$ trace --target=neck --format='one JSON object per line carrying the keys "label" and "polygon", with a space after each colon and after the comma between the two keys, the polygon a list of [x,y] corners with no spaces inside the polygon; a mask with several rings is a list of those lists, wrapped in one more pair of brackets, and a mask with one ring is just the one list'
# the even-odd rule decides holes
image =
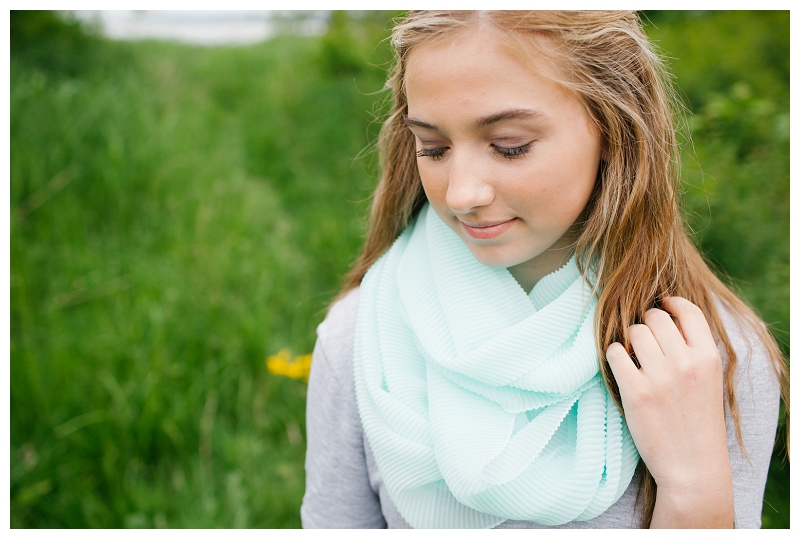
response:
{"label": "neck", "polygon": [[577,237],[576,231],[570,230],[548,249],[539,255],[518,265],[509,267],[507,269],[527,294],[531,292],[534,286],[545,276],[557,270],[566,264],[574,252],[574,242]]}

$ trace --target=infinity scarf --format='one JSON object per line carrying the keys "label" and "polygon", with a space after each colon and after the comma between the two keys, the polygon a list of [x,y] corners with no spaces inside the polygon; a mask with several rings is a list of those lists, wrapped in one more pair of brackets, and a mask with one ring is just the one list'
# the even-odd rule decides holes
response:
{"label": "infinity scarf", "polygon": [[462,240],[426,205],[417,218],[365,275],[361,285],[354,344],[355,387],[360,418],[383,481],[400,515],[414,528],[489,528],[508,520],[526,520],[550,526],[594,518],[618,500],[630,482],[639,457],[627,427],[600,377],[593,333],[596,301],[573,261],[542,279],[527,295],[506,268],[490,268],[477,261]]}

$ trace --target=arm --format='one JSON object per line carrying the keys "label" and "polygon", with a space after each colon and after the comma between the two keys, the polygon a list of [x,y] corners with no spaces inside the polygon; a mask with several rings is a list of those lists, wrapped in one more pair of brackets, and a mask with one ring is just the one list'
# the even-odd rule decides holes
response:
{"label": "arm", "polygon": [[306,414],[307,420],[306,489],[301,509],[303,528],[379,528],[386,527],[378,497],[370,486],[365,455],[361,424],[356,404],[352,370],[352,328],[355,317],[354,309],[348,309],[348,297],[334,307],[326,320],[318,329],[318,339],[314,350],[309,381]]}
{"label": "arm", "polygon": [[732,528],[734,523],[733,482],[727,444],[723,390],[722,362],[702,311],[683,298],[668,298],[663,301],[664,308],[676,318],[679,329],[667,313],[654,308],[645,313],[644,324],[630,326],[631,343],[640,365],[636,367],[620,343],[612,343],[607,352],[607,357],[618,384],[628,426],[642,458],[659,486],[651,527],[692,528]]}

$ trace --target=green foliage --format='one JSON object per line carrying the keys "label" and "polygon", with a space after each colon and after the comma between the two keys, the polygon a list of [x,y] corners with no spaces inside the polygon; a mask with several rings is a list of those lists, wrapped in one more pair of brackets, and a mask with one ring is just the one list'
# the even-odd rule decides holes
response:
{"label": "green foliage", "polygon": [[355,51],[352,35],[348,28],[348,16],[346,11],[332,11],[328,30],[322,37],[320,41],[320,64],[329,74],[338,75],[356,74],[363,70],[364,62]]}
{"label": "green foliage", "polygon": [[[11,334],[11,526],[16,527],[297,527],[304,484],[304,384],[267,374],[264,359],[286,345],[297,354],[312,351],[315,329],[360,246],[377,167],[374,152],[354,159],[376,136],[389,49],[385,41],[390,13],[341,13],[321,38],[283,36],[249,47],[205,48],[153,42],[108,42],[46,12],[12,13],[10,74]],[[659,28],[648,29],[672,57],[676,76],[695,111],[692,126],[696,152],[685,146],[686,198],[698,240],[717,264],[728,272],[750,300],[778,330],[788,330],[788,14],[707,13],[685,15],[676,23],[650,16]],[[788,466],[775,459],[768,484],[764,526],[788,527]]]}
{"label": "green foliage", "polygon": [[10,13],[10,46],[12,55],[27,65],[49,72],[53,76],[64,76],[73,77],[81,75],[85,76],[93,70],[98,76],[113,71],[122,63],[129,61],[123,48],[114,43],[105,42],[97,36],[96,29],[67,16],[59,16],[51,11],[37,10],[33,11],[13,10]]}
{"label": "green foliage", "polygon": [[350,76],[370,70],[374,76],[384,77],[391,54],[388,45],[387,35],[388,21],[399,13],[375,11],[365,12],[332,11],[327,32],[320,38],[317,61],[320,67],[328,74],[334,76]]}
{"label": "green foliage", "polygon": [[13,527],[297,527],[304,484],[304,384],[267,374],[264,358],[284,346],[307,353],[314,346],[315,329],[361,241],[364,225],[352,215],[364,215],[374,170],[352,159],[366,144],[370,110],[385,75],[368,70],[353,80],[331,76],[313,62],[318,39],[283,37],[252,47],[209,49],[157,43],[95,43],[99,47],[119,47],[131,60],[114,66],[88,65],[72,72],[31,60],[27,53],[12,53],[11,72],[11,358],[11,516]]}

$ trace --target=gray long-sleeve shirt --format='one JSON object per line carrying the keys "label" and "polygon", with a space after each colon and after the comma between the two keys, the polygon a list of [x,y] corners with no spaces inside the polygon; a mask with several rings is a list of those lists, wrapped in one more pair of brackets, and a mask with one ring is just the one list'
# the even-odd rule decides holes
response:
{"label": "gray long-sleeve shirt", "polygon": [[[355,290],[333,306],[325,320],[317,329],[318,339],[314,350],[308,390],[307,417],[306,489],[301,509],[303,528],[409,528],[395,507],[386,489],[363,431],[356,404],[353,368],[353,343],[359,291]],[[760,528],[763,496],[774,440],[779,409],[779,383],[763,347],[753,335],[741,332],[735,319],[723,312],[723,320],[739,360],[734,381],[735,392],[739,406],[742,435],[748,456],[744,455],[736,439],[732,418],[726,414],[726,426],[733,479],[735,522],[737,528]],[[602,514],[592,520],[563,524],[557,528],[623,528],[640,527],[641,515],[635,504],[638,476],[634,476],[628,488],[619,500]],[[524,521],[506,521],[497,528],[547,528],[536,523]]]}

